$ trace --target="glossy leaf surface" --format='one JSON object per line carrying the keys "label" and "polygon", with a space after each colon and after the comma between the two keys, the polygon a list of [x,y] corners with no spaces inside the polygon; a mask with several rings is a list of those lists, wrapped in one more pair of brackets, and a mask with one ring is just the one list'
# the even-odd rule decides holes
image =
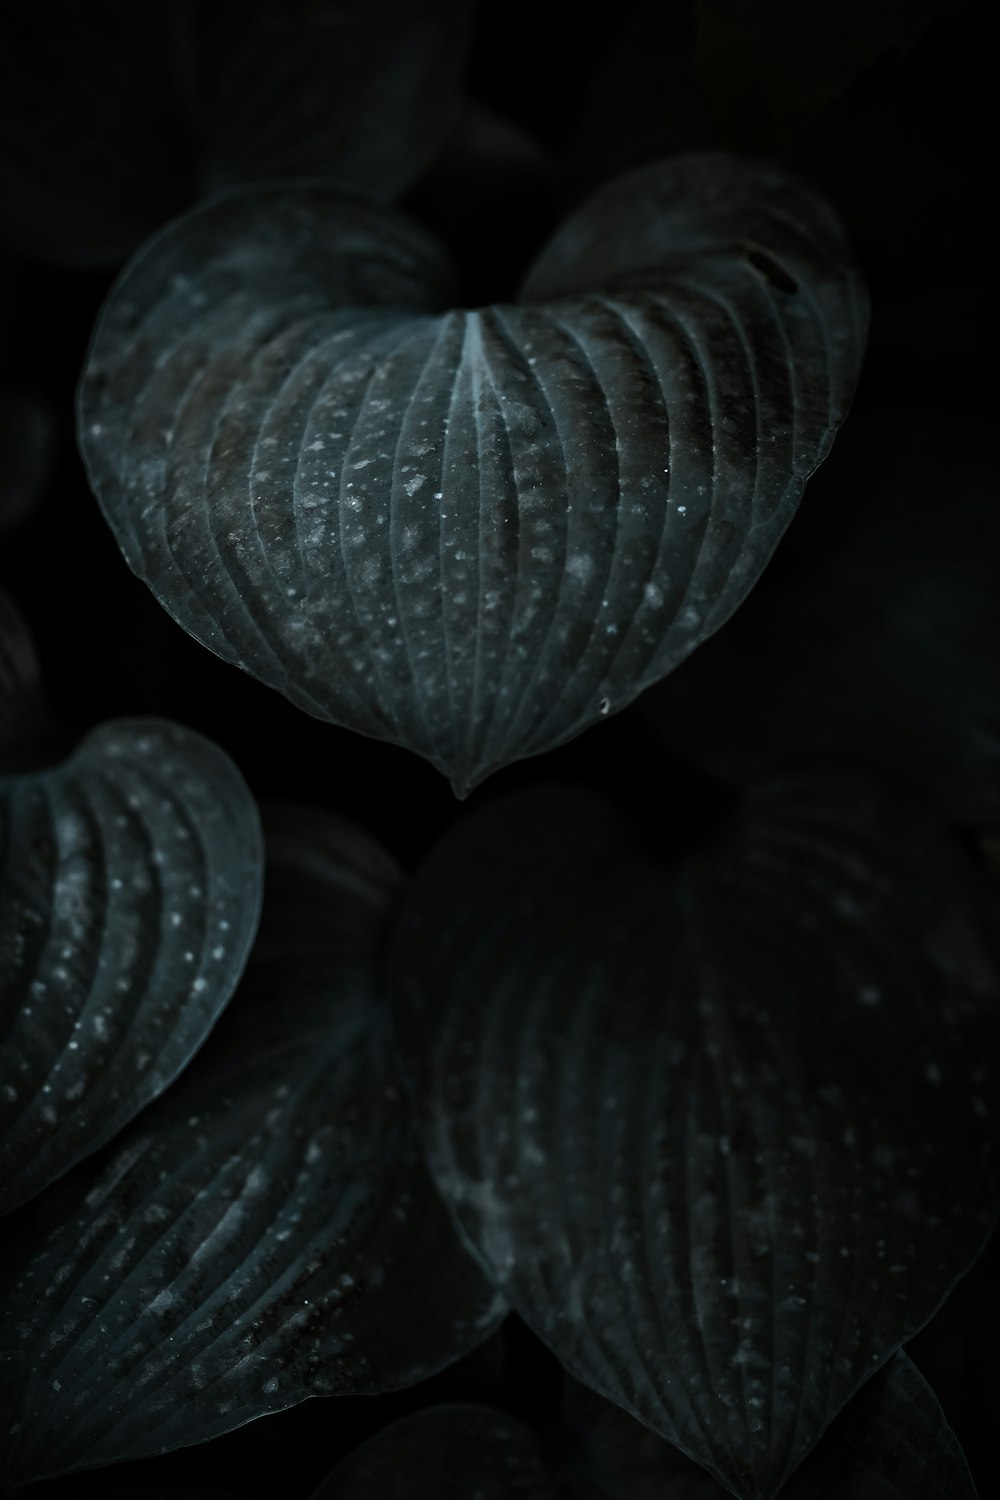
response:
{"label": "glossy leaf surface", "polygon": [[314,1395],[396,1389],[425,1377],[484,1340],[503,1314],[503,1303],[455,1237],[427,1174],[394,1071],[386,1012],[376,985],[379,936],[397,879],[388,861],[354,830],[315,813],[279,816],[272,840],[260,942],[239,992],[209,1042],[174,1088],[133,1125],[107,1160],[79,1177],[50,1237],[30,1250],[4,1311],[0,1342],[7,1395],[3,1448],[6,1481],[16,1483],[199,1442]]}
{"label": "glossy leaf surface", "polygon": [[85,7],[42,0],[29,8],[5,10],[0,27],[0,188],[5,202],[4,238],[21,251],[68,264],[114,264],[182,208],[229,186],[278,178],[329,176],[389,198],[406,188],[431,158],[455,111],[469,17],[468,0],[433,0],[417,9],[394,0],[266,0],[248,6],[237,0],[148,0],[140,10],[126,0],[93,0]]}
{"label": "glossy leaf surface", "polygon": [[671,670],[733,612],[765,566],[849,405],[865,340],[866,298],[837,223],[827,206],[774,169],[717,155],[648,166],[600,192],[562,227],[529,276],[520,303],[446,312],[450,287],[440,250],[402,218],[321,186],[270,190],[219,201],[169,228],[134,259],[104,307],[81,386],[78,429],[92,485],[129,563],[191,634],[316,715],[421,752],[463,793],[498,767],[568,740]]}
{"label": "glossy leaf surface", "polygon": [[956,856],[931,823],[860,785],[800,779],[757,793],[711,849],[674,860],[651,832],[647,848],[603,802],[567,793],[539,794],[489,808],[446,840],[416,879],[397,952],[400,1036],[437,1182],[471,1245],[571,1373],[640,1417],[744,1497],[772,1496],[854,1392],[924,1323],[980,1248],[995,1211],[986,1153],[997,991]]}
{"label": "glossy leaf surface", "polygon": [[118,721],[93,731],[64,765],[0,777],[0,1208],[11,1210],[106,1141],[171,1083],[205,1039],[236,987],[255,933],[260,907],[263,855],[257,809],[234,765],[220,750],[193,732],[160,721]]}

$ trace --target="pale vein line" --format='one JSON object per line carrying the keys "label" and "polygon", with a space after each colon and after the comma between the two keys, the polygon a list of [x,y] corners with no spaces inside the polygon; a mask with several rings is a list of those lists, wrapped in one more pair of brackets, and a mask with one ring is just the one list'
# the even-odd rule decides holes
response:
{"label": "pale vein line", "polygon": [[[637,356],[640,365],[652,379],[655,395],[662,409],[663,422],[667,431],[666,466],[669,470],[671,457],[670,432],[671,416],[666,392],[658,367],[650,357],[642,338],[630,320],[627,307],[603,296],[598,296],[596,300],[611,314],[622,329],[629,346]],[[668,489],[664,499],[662,518],[659,538],[652,552],[652,559],[643,579],[643,586],[647,586],[660,567],[670,514],[669,507],[669,475]],[[609,682],[613,679],[616,666],[626,646],[631,642],[635,627],[635,617],[617,636],[614,649],[604,665],[603,676]],[[619,473],[619,511],[616,520],[614,547],[617,548],[622,499]],[[675,616],[683,600],[683,594],[674,611]]]}
{"label": "pale vein line", "polygon": [[[463,319],[462,338],[454,371],[451,376],[451,386],[441,445],[441,464],[439,488],[443,498],[437,508],[438,541],[437,560],[438,593],[443,651],[443,664],[449,711],[449,741],[452,757],[460,755],[462,735],[460,726],[456,723],[455,700],[453,689],[452,655],[445,586],[445,507],[450,501],[453,506],[459,498],[454,491],[450,492],[447,464],[451,425],[456,408],[459,385],[465,362],[472,315],[466,314]],[[443,320],[447,325],[455,315],[451,314]],[[481,492],[481,475],[479,487]]]}
{"label": "pale vein line", "polygon": [[[561,533],[562,567],[564,574],[569,540],[569,531],[571,519],[568,463],[562,434],[545,390],[506,322],[503,308],[498,305],[490,309],[495,336],[507,355],[509,364],[524,374],[535,392],[547,415],[549,428],[558,443],[565,489],[564,525]],[[509,717],[507,725],[502,728],[497,754],[502,757],[509,744],[514,727],[520,721],[530,688],[536,677],[543,653],[538,650],[528,680],[521,685],[520,704]],[[508,684],[511,642],[518,614],[515,606],[500,675],[501,683]],[[545,637],[547,643],[562,595],[562,578]],[[515,494],[519,516],[521,511],[520,498],[515,479]],[[529,555],[525,560],[525,572],[532,572]],[[495,719],[495,715],[490,724],[491,738]],[[500,700],[498,691],[494,699],[495,705]]]}
{"label": "pale vein line", "polygon": [[[400,460],[404,433],[418,393],[428,377],[428,371],[432,370],[432,380],[437,373],[431,367],[451,330],[451,321],[447,314],[433,321],[437,326],[407,400],[397,404],[402,411],[391,468],[388,553],[394,613],[398,622],[415,704],[427,739],[427,750],[432,747],[432,735],[427,698],[424,689],[422,672],[414,656],[412,634],[407,625],[407,613],[401,602],[397,564],[400,549],[395,542],[402,503],[399,499]],[[426,326],[422,324],[413,331],[422,335]],[[397,348],[402,349],[405,341],[401,338]]]}
{"label": "pale vein line", "polygon": [[[489,385],[498,424],[497,441],[502,454],[497,453],[498,465],[504,469],[508,488],[507,497],[512,506],[514,522],[517,529],[518,557],[522,556],[525,546],[521,526],[510,431],[482,331],[485,314],[480,316],[479,332],[484,376]],[[491,743],[491,736],[501,698],[499,684],[490,696],[489,713],[476,739],[479,763],[487,756]],[[513,597],[510,601],[506,621],[507,637],[503,661],[499,674],[499,682],[503,680],[509,655],[511,634],[518,611],[518,598],[522,591],[523,570],[518,564],[515,568]],[[482,558],[482,535],[480,531],[479,550]],[[482,514],[482,494],[480,494],[480,514]]]}

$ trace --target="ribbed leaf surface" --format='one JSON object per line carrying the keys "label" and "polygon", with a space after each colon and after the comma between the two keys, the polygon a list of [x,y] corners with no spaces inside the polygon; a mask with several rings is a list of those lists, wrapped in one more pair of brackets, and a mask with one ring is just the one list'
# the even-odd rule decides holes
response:
{"label": "ribbed leaf surface", "polygon": [[416,879],[397,950],[400,1036],[437,1182],[471,1245],[571,1373],[642,1418],[743,1497],[771,1497],[857,1388],[927,1319],[979,1249],[994,1213],[984,1149],[998,983],[987,962],[953,851],[929,825],[862,788],[804,780],[759,793],[714,850],[682,861],[644,851],[607,806],[582,796],[540,794],[493,807],[448,838]]}
{"label": "ribbed leaf surface", "polygon": [[976,1489],[960,1446],[929,1384],[902,1350],[858,1394],[837,1421],[826,1440],[787,1487],[788,1500],[976,1500]]}
{"label": "ribbed leaf surface", "polygon": [[377,987],[378,945],[397,879],[388,861],[353,830],[315,813],[279,819],[272,841],[262,936],[240,990],[210,1041],[180,1081],[132,1126],[107,1161],[78,1175],[49,1238],[25,1249],[24,1266],[4,1306],[0,1335],[0,1372],[5,1382],[4,1476],[9,1484],[155,1453],[203,1440],[313,1395],[390,1390],[416,1382],[481,1342],[501,1318],[504,1304],[455,1236],[427,1173],[394,1070],[386,1010]]}
{"label": "ribbed leaf surface", "polygon": [[[671,1445],[613,1405],[568,1382],[567,1431],[549,1435],[547,1444],[524,1423],[491,1408],[461,1404],[424,1409],[389,1425],[340,1463],[310,1499],[324,1500],[482,1500],[664,1500],[724,1500],[730,1492]],[[788,1500],[975,1500],[975,1492],[962,1451],[925,1379],[901,1351],[858,1394],[782,1492]]]}
{"label": "ribbed leaf surface", "polygon": [[235,989],[255,933],[260,908],[263,855],[256,805],[234,766],[220,750],[190,731],[160,721],[120,721],[93,731],[64,766],[0,777],[0,1208],[10,1210],[105,1142],[172,1081],[199,1048]]}
{"label": "ribbed leaf surface", "polygon": [[418,750],[465,792],[499,766],[568,740],[672,669],[725,620],[752,586],[793,514],[807,477],[827,452],[853,393],[865,337],[866,299],[835,220],[823,203],[770,168],[708,155],[649,166],[601,192],[565,225],[532,271],[520,304],[450,311],[440,252],[400,218],[324,187],[267,190],[218,202],[167,229],[132,262],[105,306],[80,389],[79,434],[92,483],[129,563],[191,634],[315,715]]}
{"label": "ribbed leaf surface", "polygon": [[[852,1399],[815,1449],[781,1491],[782,1500],[976,1500],[976,1492],[962,1451],[931,1388],[905,1352],[899,1351]],[[729,1491],[618,1408],[578,1386],[569,1385],[565,1404],[573,1435],[577,1466],[593,1480],[596,1494],[614,1496],[618,1500],[724,1500]]]}

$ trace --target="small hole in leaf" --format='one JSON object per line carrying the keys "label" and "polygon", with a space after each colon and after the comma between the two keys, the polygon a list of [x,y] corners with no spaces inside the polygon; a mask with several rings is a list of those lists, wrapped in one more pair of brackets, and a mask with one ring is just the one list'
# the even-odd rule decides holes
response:
{"label": "small hole in leaf", "polygon": [[799,289],[797,281],[787,273],[782,266],[769,255],[758,249],[748,249],[744,255],[745,262],[774,288],[789,294],[796,294]]}
{"label": "small hole in leaf", "polygon": [[597,704],[599,714],[605,716],[609,714],[611,706],[610,699],[606,697],[602,697]]}

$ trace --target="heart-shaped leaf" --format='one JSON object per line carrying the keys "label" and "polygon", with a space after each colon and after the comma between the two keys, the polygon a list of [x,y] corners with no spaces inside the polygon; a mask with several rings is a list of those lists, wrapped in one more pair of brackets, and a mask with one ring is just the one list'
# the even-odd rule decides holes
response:
{"label": "heart-shaped leaf", "polygon": [[[930,1386],[905,1352],[899,1351],[852,1399],[811,1454],[782,1489],[782,1500],[977,1500],[965,1456]],[[573,1467],[596,1483],[596,1493],[622,1500],[723,1500],[730,1492],[623,1411],[573,1383],[568,1383],[564,1409],[572,1435]]]}
{"label": "heart-shaped leaf", "polygon": [[260,908],[263,855],[256,805],[230,759],[202,737],[169,723],[118,721],[92,732],[65,765],[0,778],[0,1023],[0,1209],[11,1210],[107,1140],[172,1081],[198,1050],[234,991],[254,936]]}
{"label": "heart-shaped leaf", "polygon": [[[694,1500],[724,1500],[730,1492],[671,1445],[600,1397],[567,1381],[567,1430],[544,1440],[523,1422],[489,1407],[458,1404],[424,1409],[390,1424],[340,1463],[310,1500],[457,1500],[502,1500],[521,1495],[536,1500]],[[962,1451],[925,1379],[901,1351],[856,1396],[781,1494],[789,1500],[975,1500],[975,1492]]]}
{"label": "heart-shaped leaf", "polygon": [[865,337],[866,298],[830,209],[773,168],[707,155],[649,166],[607,187],[565,224],[533,269],[520,304],[449,312],[441,252],[399,216],[325,187],[280,188],[218,201],[166,230],[131,262],[104,308],[81,385],[78,428],[91,482],[129,563],[192,635],[318,716],[420,751],[463,793],[498,767],[566,741],[667,673],[727,618],[752,586],[793,514],[808,475],[826,454],[853,392]]}
{"label": "heart-shaped leaf", "polygon": [[186,1075],[131,1127],[104,1166],[82,1170],[49,1238],[26,1249],[25,1264],[3,1311],[0,1345],[7,1399],[3,1449],[6,1480],[13,1483],[160,1452],[211,1437],[313,1395],[393,1389],[416,1382],[481,1342],[498,1323],[505,1305],[456,1238],[427,1173],[395,1073],[388,1016],[377,978],[380,933],[394,896],[395,876],[384,857],[352,830],[317,813],[280,820],[271,847],[261,939],[238,995]]}
{"label": "heart-shaped leaf", "polygon": [[862,1389],[836,1421],[820,1447],[802,1467],[784,1492],[790,1500],[976,1500],[976,1489],[962,1450],[933,1392],[912,1360],[900,1350],[883,1370]]}
{"label": "heart-shaped leaf", "polygon": [[139,9],[127,0],[93,0],[85,7],[40,0],[30,8],[5,9],[0,26],[0,188],[5,206],[4,237],[18,249],[68,264],[104,264],[120,260],[167,218],[212,192],[246,182],[322,175],[358,185],[379,196],[393,197],[417,177],[442,139],[455,112],[470,11],[468,0],[435,0],[418,8],[393,0],[261,0],[249,6],[238,0],[149,0]]}
{"label": "heart-shaped leaf", "polygon": [[540,794],[493,806],[454,832],[416,878],[396,952],[400,1036],[437,1182],[465,1235],[522,1315],[574,1375],[641,1418],[743,1497],[771,1497],[854,1392],[924,1323],[980,1248],[995,1211],[985,1149],[997,984],[977,932],[978,910],[955,851],[923,817],[862,787],[804,778],[758,793],[715,847],[683,860],[647,852],[606,805],[581,795]]}

